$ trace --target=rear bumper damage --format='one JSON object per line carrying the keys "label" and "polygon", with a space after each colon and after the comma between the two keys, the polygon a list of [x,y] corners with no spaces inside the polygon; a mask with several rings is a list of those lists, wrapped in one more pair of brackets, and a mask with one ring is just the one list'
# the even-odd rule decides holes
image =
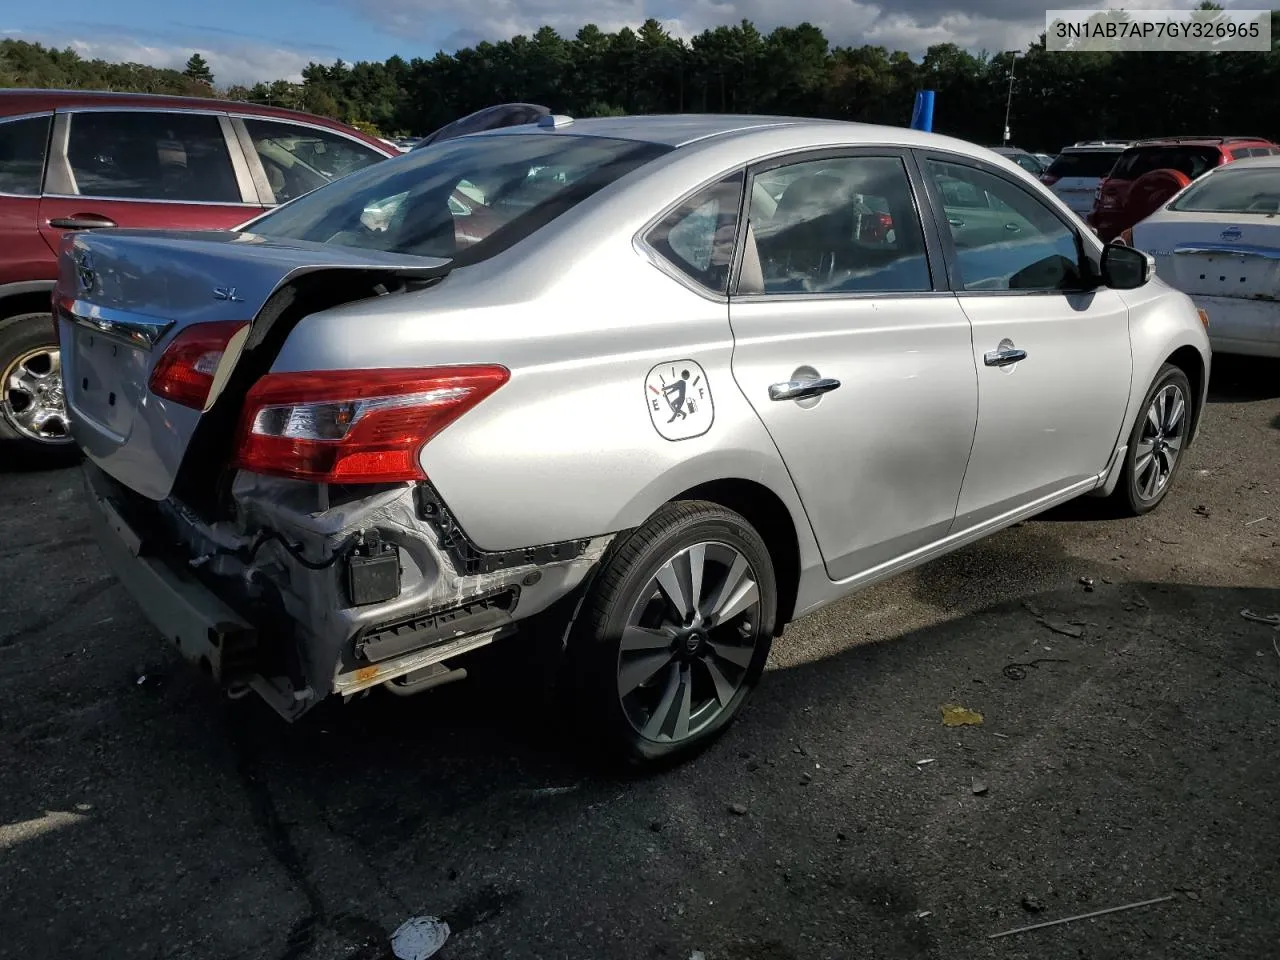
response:
{"label": "rear bumper damage", "polygon": [[541,612],[579,586],[613,538],[608,536],[497,554],[476,550],[430,485],[397,485],[347,500],[345,490],[241,473],[233,484],[234,519],[207,523],[173,500],[158,503],[140,498],[87,461],[84,468],[95,535],[111,568],[156,628],[187,658],[232,695],[255,690],[283,717],[293,721],[331,693],[348,697],[384,683],[397,692],[412,692],[437,684],[449,673],[447,661],[515,632],[517,624]]}

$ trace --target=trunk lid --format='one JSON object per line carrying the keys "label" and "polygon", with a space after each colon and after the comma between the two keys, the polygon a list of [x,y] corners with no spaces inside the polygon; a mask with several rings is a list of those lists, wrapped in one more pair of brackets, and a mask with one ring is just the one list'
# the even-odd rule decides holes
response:
{"label": "trunk lid", "polygon": [[[409,279],[428,279],[448,274],[452,261],[369,251],[304,241],[283,240],[230,231],[170,231],[116,230],[68,235],[61,250],[55,300],[62,353],[63,379],[74,437],[86,456],[118,481],[154,500],[167,498],[193,435],[239,358],[245,342],[253,337],[260,313],[275,292],[301,276],[322,271],[357,271]],[[231,340],[214,372],[215,385],[203,410],[192,409],[152,393],[147,384],[168,343],[191,325],[240,320],[251,325]]]}
{"label": "trunk lid", "polygon": [[1280,301],[1280,217],[1244,214],[1234,221],[1224,220],[1221,214],[1198,214],[1182,213],[1173,218],[1145,222],[1134,228],[1134,245],[1155,257],[1158,275],[1169,284],[1190,295],[1252,300]]}

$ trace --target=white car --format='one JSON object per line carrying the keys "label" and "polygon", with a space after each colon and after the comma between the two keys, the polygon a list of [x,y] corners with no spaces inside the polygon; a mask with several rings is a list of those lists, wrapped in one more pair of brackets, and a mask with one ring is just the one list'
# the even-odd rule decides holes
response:
{"label": "white car", "polygon": [[1165,282],[1185,292],[1208,314],[1210,343],[1216,352],[1280,358],[1280,155],[1238,160],[1214,169],[1192,182],[1155,213],[1120,235],[1119,239],[1155,257],[1157,273]]}
{"label": "white car", "polygon": [[1130,142],[1100,140],[1079,142],[1062,150],[1055,158],[1041,177],[1041,181],[1082,219],[1091,212],[1100,183],[1110,172],[1116,161]]}

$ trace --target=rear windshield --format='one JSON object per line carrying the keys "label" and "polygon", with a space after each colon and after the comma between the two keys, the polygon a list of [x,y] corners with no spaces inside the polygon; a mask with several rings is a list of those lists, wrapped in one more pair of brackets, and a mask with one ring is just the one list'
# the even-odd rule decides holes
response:
{"label": "rear windshield", "polygon": [[1239,213],[1280,214],[1280,170],[1272,166],[1250,169],[1242,169],[1229,165],[1188,187],[1181,197],[1170,205],[1170,209],[1179,211],[1235,214]]}
{"label": "rear windshield", "polygon": [[672,149],[666,146],[595,137],[560,135],[478,135],[443,141],[369,167],[308,193],[249,225],[246,231],[265,236],[293,239],[413,255],[447,258],[459,263],[476,262],[509,247],[612,182]]}
{"label": "rear windshield", "polygon": [[1072,177],[1089,178],[1102,178],[1108,175],[1122,153],[1122,148],[1114,151],[1086,151],[1060,154],[1047,169],[1047,175],[1062,178]]}
{"label": "rear windshield", "polygon": [[1220,152],[1216,147],[1193,146],[1157,146],[1151,147],[1132,148],[1125,151],[1109,175],[1115,179],[1132,180],[1158,169],[1176,169],[1189,178],[1194,179],[1218,165],[1220,160]]}

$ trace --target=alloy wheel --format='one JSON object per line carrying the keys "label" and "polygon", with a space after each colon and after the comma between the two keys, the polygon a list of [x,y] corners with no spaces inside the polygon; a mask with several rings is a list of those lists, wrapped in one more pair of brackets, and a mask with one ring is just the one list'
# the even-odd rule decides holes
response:
{"label": "alloy wheel", "polygon": [[641,736],[651,741],[673,743],[688,739],[711,724],[732,703],[743,686],[757,651],[760,599],[757,574],[742,553],[723,542],[700,542],[678,552],[661,566],[642,591],[622,631],[617,670],[617,692],[627,720]]}
{"label": "alloy wheel", "polygon": [[1147,410],[1141,434],[1136,445],[1134,471],[1133,475],[1138,496],[1145,501],[1155,500],[1169,483],[1182,448],[1185,431],[1186,400],[1180,385],[1170,382],[1156,393]]}
{"label": "alloy wheel", "polygon": [[47,444],[63,444],[72,441],[60,367],[60,357],[57,347],[41,346],[18,355],[0,375],[2,414],[24,438]]}

